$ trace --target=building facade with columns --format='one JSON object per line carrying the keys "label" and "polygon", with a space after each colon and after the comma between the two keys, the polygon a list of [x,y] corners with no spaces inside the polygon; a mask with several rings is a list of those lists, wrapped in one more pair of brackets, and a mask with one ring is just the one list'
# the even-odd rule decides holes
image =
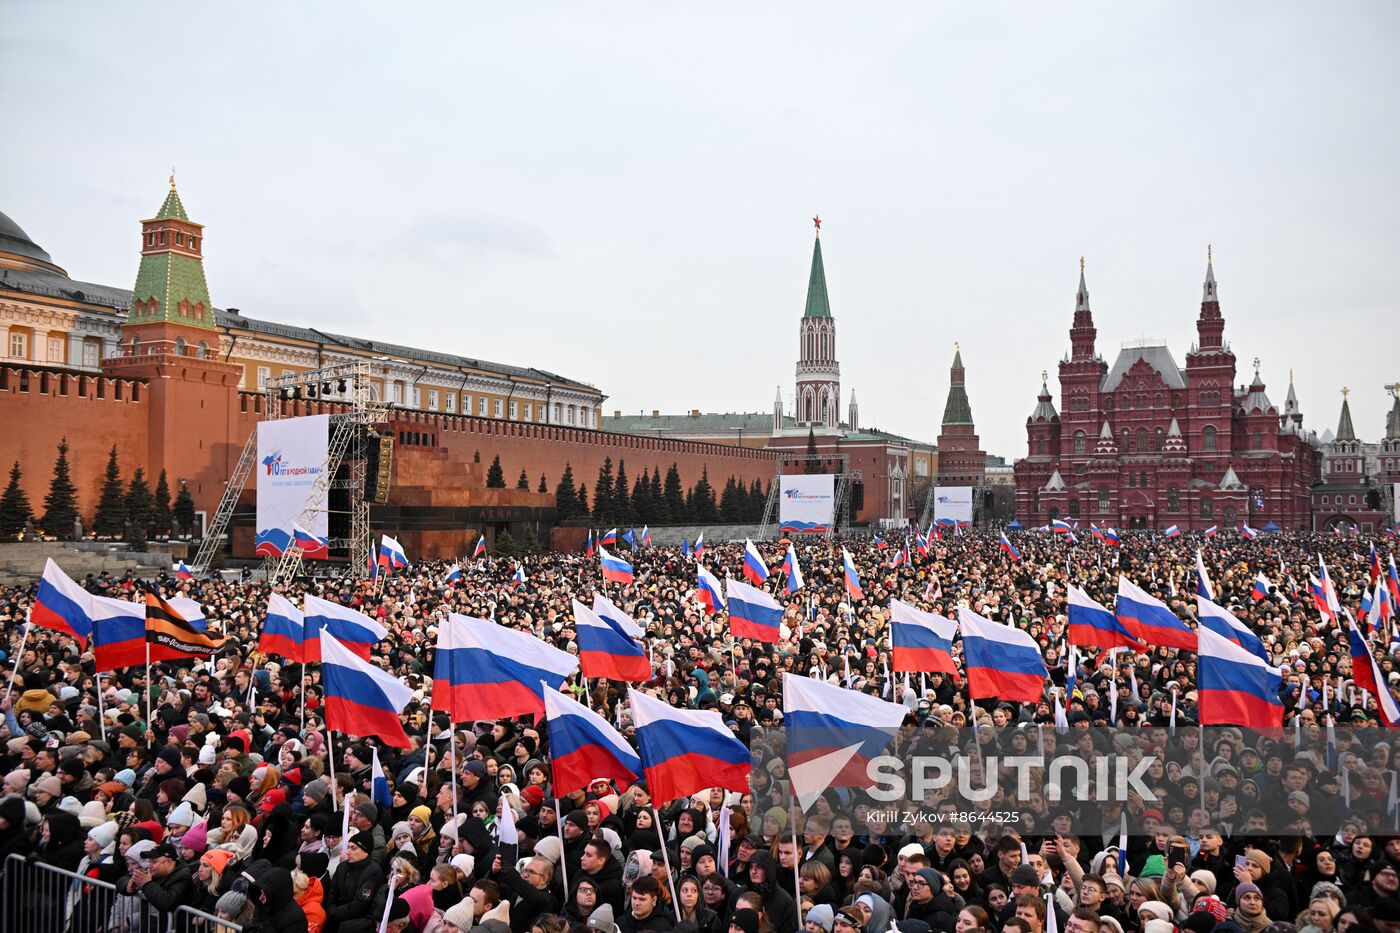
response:
{"label": "building facade with columns", "polygon": [[1028,525],[1042,525],[1058,517],[1117,528],[1205,530],[1274,524],[1283,529],[1311,528],[1311,491],[1322,475],[1323,444],[1303,423],[1303,414],[1291,381],[1282,406],[1270,400],[1257,358],[1250,383],[1235,386],[1236,356],[1224,338],[1224,325],[1213,267],[1208,257],[1195,345],[1187,352],[1184,370],[1161,341],[1138,341],[1124,344],[1111,364],[1097,353],[1095,328],[1082,261],[1070,338],[1070,352],[1059,362],[1059,409],[1043,372],[1037,403],[1027,422],[1027,455],[1015,464],[1017,517]]}

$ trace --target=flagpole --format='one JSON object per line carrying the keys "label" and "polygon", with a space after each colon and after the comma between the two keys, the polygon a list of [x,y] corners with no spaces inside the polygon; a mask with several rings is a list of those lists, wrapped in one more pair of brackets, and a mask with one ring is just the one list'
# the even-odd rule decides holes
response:
{"label": "flagpole", "polygon": [[32,624],[29,611],[27,614],[26,622],[22,632],[22,639],[18,650],[15,656],[15,664],[9,679],[9,684],[7,690],[7,697],[12,693],[20,665],[22,660]]}
{"label": "flagpole", "polygon": [[[561,845],[561,854],[564,850],[565,842],[562,826],[564,821],[561,815],[561,804],[559,796],[554,796],[556,819],[556,832]],[[560,864],[564,889],[566,891],[570,890],[568,877],[567,860],[561,855]]]}
{"label": "flagpole", "polygon": [[151,670],[150,647],[149,637],[145,643],[145,681],[146,703],[146,743],[149,749],[152,745],[152,727]]}
{"label": "flagpole", "polygon": [[99,725],[102,741],[107,742],[107,737],[105,723],[105,712],[100,672],[95,673],[95,682],[97,697],[97,701],[99,716]]}
{"label": "flagpole", "polygon": [[[673,909],[679,910],[679,904],[674,877],[672,873],[669,857],[669,848],[666,842],[664,827],[654,802],[651,806],[654,821],[658,829],[658,835],[660,839],[663,859],[666,870],[669,889],[672,897]],[[680,842],[678,838],[678,848]]]}
{"label": "flagpole", "polygon": [[799,931],[803,928],[804,921],[803,917],[800,881],[800,871],[801,851],[798,846],[797,827],[797,816],[796,801],[795,796],[790,802],[791,832],[794,850],[794,886],[795,904],[798,915]]}
{"label": "flagpole", "polygon": [[338,805],[337,786],[335,774],[334,749],[334,730],[327,724],[327,742],[329,769],[330,782],[333,810],[338,809]]}
{"label": "flagpole", "polygon": [[456,730],[455,723],[452,723],[452,734],[449,741],[450,756],[449,760],[452,803],[452,822],[454,829],[459,829],[458,822],[457,762],[456,749]]}

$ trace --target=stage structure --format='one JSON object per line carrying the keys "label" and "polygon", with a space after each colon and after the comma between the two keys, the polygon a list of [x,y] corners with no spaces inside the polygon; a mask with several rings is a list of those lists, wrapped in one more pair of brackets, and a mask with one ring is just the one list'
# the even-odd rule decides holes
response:
{"label": "stage structure", "polygon": [[[371,361],[365,360],[269,378],[264,384],[266,421],[282,420],[284,401],[321,398],[345,408],[330,415],[330,435],[324,463],[309,493],[298,523],[307,528],[320,523],[311,520],[329,512],[329,495],[332,488],[348,490],[349,536],[329,539],[329,548],[348,554],[347,575],[367,576],[372,539],[369,523],[370,500],[364,495],[369,451],[373,427],[387,420],[389,403],[372,400],[370,375]],[[258,433],[255,427],[247,441],[195,559],[196,570],[205,571],[223,542],[232,514],[257,462]],[[263,574],[270,583],[286,582],[300,572],[303,554],[294,543],[280,555],[265,558]]]}
{"label": "stage structure", "polygon": [[[849,455],[844,453],[813,454],[811,453],[778,453],[773,480],[770,485],[759,533],[760,540],[774,539],[778,536],[784,476],[805,472],[808,466],[814,464],[821,467],[821,473],[833,477],[832,518],[822,536],[828,542],[849,529],[849,512],[847,508],[854,488],[861,483],[864,474],[859,470],[851,471]],[[839,468],[834,472],[830,472],[830,465]]]}

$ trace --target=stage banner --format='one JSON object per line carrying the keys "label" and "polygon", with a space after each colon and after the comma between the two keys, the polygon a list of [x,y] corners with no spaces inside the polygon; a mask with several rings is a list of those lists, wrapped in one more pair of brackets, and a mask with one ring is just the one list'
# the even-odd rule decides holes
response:
{"label": "stage banner", "polygon": [[831,529],[833,518],[835,476],[831,474],[799,474],[781,476],[780,529],[783,534],[827,533]]}
{"label": "stage banner", "polygon": [[973,515],[973,487],[961,486],[936,486],[935,491],[934,517],[936,522],[947,523],[971,523]]}
{"label": "stage banner", "polygon": [[257,451],[257,476],[256,553],[261,556],[279,556],[291,545],[299,522],[301,532],[309,532],[311,539],[298,542],[304,557],[322,559],[328,556],[328,514],[322,509],[300,520],[314,485],[326,465],[329,434],[329,414],[260,422],[258,426]]}

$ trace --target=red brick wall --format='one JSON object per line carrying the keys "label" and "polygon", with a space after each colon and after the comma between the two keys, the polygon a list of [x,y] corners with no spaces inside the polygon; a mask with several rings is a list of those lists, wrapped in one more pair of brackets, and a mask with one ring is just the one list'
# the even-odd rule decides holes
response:
{"label": "red brick wall", "polygon": [[[43,500],[48,491],[59,440],[67,436],[72,477],[78,491],[79,510],[86,527],[91,525],[111,447],[116,444],[124,482],[129,480],[136,467],[148,467],[147,428],[149,393],[146,383],[43,370],[6,367],[0,369],[0,486],[8,482],[9,467],[18,459],[22,472],[22,483],[37,517],[43,514]],[[156,475],[148,477],[154,489]]]}

